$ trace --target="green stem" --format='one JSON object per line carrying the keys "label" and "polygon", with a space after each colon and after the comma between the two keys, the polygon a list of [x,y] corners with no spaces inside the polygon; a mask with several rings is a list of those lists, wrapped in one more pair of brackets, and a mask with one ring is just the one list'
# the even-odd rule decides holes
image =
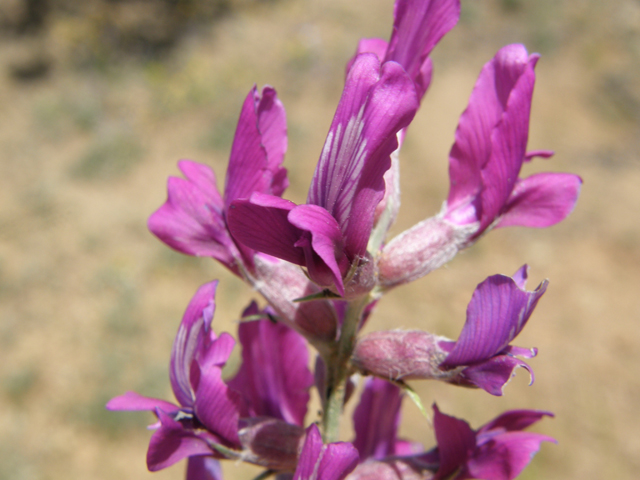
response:
{"label": "green stem", "polygon": [[355,341],[359,323],[364,307],[368,304],[369,297],[365,296],[349,303],[346,310],[340,337],[334,350],[329,358],[325,358],[327,372],[326,387],[327,395],[323,417],[323,439],[324,443],[338,442],[340,419],[346,391],[346,387],[349,375],[349,362],[355,345]]}

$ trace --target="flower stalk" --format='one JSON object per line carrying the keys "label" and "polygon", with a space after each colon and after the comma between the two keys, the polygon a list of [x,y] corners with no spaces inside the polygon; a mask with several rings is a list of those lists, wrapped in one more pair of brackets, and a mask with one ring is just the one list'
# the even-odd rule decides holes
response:
{"label": "flower stalk", "polygon": [[323,439],[325,443],[331,443],[337,441],[339,437],[339,425],[345,398],[347,384],[351,371],[350,359],[352,358],[357,333],[364,310],[370,299],[369,295],[365,295],[347,304],[342,326],[335,350],[325,362],[328,367],[326,389],[325,409],[323,413]]}

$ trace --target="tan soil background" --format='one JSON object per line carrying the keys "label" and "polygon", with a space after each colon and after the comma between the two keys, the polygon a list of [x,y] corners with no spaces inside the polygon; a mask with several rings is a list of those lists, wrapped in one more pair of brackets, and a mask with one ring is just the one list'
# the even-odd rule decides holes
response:
{"label": "tan soil background", "polygon": [[[290,145],[286,161],[292,183],[286,197],[302,202],[341,91],[344,65],[361,36],[388,37],[392,19],[392,0],[290,0],[254,2],[233,2],[227,14],[195,25],[161,56],[137,55],[109,56],[95,32],[106,13],[96,8],[81,15],[57,12],[38,35],[29,38],[6,36],[0,42],[0,305],[0,478],[9,480],[183,478],[182,464],[153,475],[146,471],[145,458],[151,414],[105,412],[105,401],[128,390],[171,399],[166,367],[173,337],[184,308],[199,285],[214,278],[221,279],[214,329],[230,331],[252,293],[215,262],[175,254],[146,231],[146,219],[166,198],[166,177],[178,174],[175,161],[186,157],[211,164],[222,182],[235,123],[243,98],[253,83],[275,85],[287,109]],[[545,444],[521,479],[636,479],[640,470],[640,294],[639,153],[640,139],[640,5],[637,1],[465,0],[461,22],[434,51],[435,81],[408,135],[402,158],[403,209],[393,234],[438,211],[448,189],[447,157],[457,122],[480,69],[504,43],[521,42],[541,54],[531,124],[530,149],[555,149],[556,157],[526,166],[525,174],[542,170],[569,171],[582,175],[585,184],[576,210],[564,223],[546,230],[507,229],[493,232],[442,269],[385,297],[366,328],[420,328],[457,338],[474,286],[492,273],[511,274],[526,261],[531,267],[531,286],[548,277],[551,286],[516,344],[539,347],[540,355],[531,361],[537,381],[529,388],[526,373],[520,372],[501,397],[428,382],[413,384],[427,406],[436,400],[442,410],[479,426],[508,408],[533,408],[554,411],[557,418],[541,422],[534,430],[557,437],[559,445]],[[402,434],[432,446],[432,430],[416,408],[406,400]],[[145,25],[161,17],[139,1],[110,4],[112,10],[131,4]],[[230,463],[225,467],[227,478],[252,478],[259,470]],[[20,80],[30,63],[51,68],[40,78]],[[345,417],[344,440],[350,439],[350,420]]]}

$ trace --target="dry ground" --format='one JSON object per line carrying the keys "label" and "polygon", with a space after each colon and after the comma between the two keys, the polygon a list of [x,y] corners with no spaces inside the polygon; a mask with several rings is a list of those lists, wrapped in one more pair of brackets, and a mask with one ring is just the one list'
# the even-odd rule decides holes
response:
{"label": "dry ground", "polygon": [[[275,85],[288,111],[290,146],[286,161],[292,185],[287,198],[302,200],[341,91],[343,66],[361,36],[389,36],[392,0],[285,0],[248,7],[184,38],[173,53],[163,61],[125,62],[88,68],[74,66],[70,45],[76,41],[76,25],[63,18],[49,29],[47,47],[57,62],[47,78],[26,83],[0,77],[0,389],[0,479],[105,479],[152,478],[144,464],[150,415],[104,412],[107,399],[130,389],[149,395],[171,397],[166,372],[171,342],[183,310],[197,286],[213,278],[221,278],[215,329],[228,331],[252,293],[211,260],[188,258],[170,251],[145,230],[146,217],[165,200],[165,182],[180,157],[210,163],[222,180],[234,127],[242,100],[253,83]],[[508,408],[548,409],[556,413],[556,419],[543,421],[536,430],[557,437],[559,445],[546,444],[522,478],[595,480],[603,478],[636,479],[640,468],[640,317],[640,225],[638,221],[640,121],[640,4],[636,1],[463,1],[463,21],[436,50],[434,83],[410,131],[402,157],[403,208],[395,233],[436,212],[447,193],[447,156],[457,121],[481,66],[506,42],[523,42],[540,53],[529,148],[554,148],[556,157],[526,167],[531,172],[544,169],[579,173],[585,180],[577,210],[562,224],[546,230],[507,229],[493,232],[441,270],[387,295],[368,324],[370,329],[400,327],[428,329],[455,338],[463,324],[466,305],[476,284],[493,273],[512,273],[525,262],[531,266],[532,283],[549,277],[550,287],[517,344],[538,347],[541,354],[531,362],[538,378],[531,388],[521,372],[501,397],[430,383],[414,384],[427,405],[436,400],[443,411],[466,418],[476,427]],[[414,407],[407,402],[402,432],[431,446],[433,433]],[[252,478],[253,469],[228,464],[228,478]],[[10,42],[0,45],[0,60],[9,62],[16,56]],[[183,477],[181,466],[152,475],[157,479]]]}

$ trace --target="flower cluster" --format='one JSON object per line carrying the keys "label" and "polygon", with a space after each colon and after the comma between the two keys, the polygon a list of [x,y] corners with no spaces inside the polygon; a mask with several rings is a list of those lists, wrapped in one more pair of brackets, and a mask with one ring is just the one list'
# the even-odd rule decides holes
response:
{"label": "flower cluster", "polygon": [[[184,178],[169,178],[167,201],[149,219],[149,229],[165,244],[185,254],[214,258],[258,292],[267,302],[263,309],[254,302],[243,312],[238,334],[243,362],[234,378],[223,379],[222,370],[236,343],[229,333],[216,334],[212,327],[217,282],[204,284],[190,301],[175,338],[168,372],[177,404],[129,392],[108,402],[109,410],[149,410],[157,417],[146,460],[152,472],[188,458],[187,479],[221,479],[220,459],[248,462],[266,468],[261,478],[334,480],[345,479],[515,479],[548,436],[523,431],[550,412],[529,410],[508,411],[474,431],[466,422],[443,413],[433,404],[433,425],[437,445],[426,451],[421,444],[396,437],[407,379],[432,379],[483,390],[498,396],[519,366],[534,374],[525,360],[534,357],[538,350],[510,345],[528,321],[548,285],[546,280],[532,291],[526,290],[527,265],[511,276],[493,275],[478,285],[471,298],[462,332],[456,341],[423,330],[358,332],[384,293],[439,268],[492,229],[509,226],[547,227],[563,220],[573,209],[582,183],[579,176],[547,172],[520,179],[521,166],[535,157],[551,157],[551,151],[526,151],[537,54],[529,54],[523,45],[505,45],[482,69],[460,121],[449,157],[450,191],[441,211],[392,239],[385,238],[399,208],[399,154],[406,132],[430,84],[432,73],[431,51],[442,37],[458,23],[460,0],[396,0],[391,39],[362,39],[347,66],[344,89],[312,179],[306,202],[298,205],[281,197],[289,183],[282,164],[287,147],[285,110],[272,87],[252,88],[242,106],[222,194],[210,167],[191,161],[178,162]],[[352,395],[357,374],[368,376],[353,418],[356,437],[350,442],[337,441],[342,408]],[[305,423],[311,387],[317,389],[323,406],[319,425]],[[309,344],[317,351],[314,373],[310,370]]]}

